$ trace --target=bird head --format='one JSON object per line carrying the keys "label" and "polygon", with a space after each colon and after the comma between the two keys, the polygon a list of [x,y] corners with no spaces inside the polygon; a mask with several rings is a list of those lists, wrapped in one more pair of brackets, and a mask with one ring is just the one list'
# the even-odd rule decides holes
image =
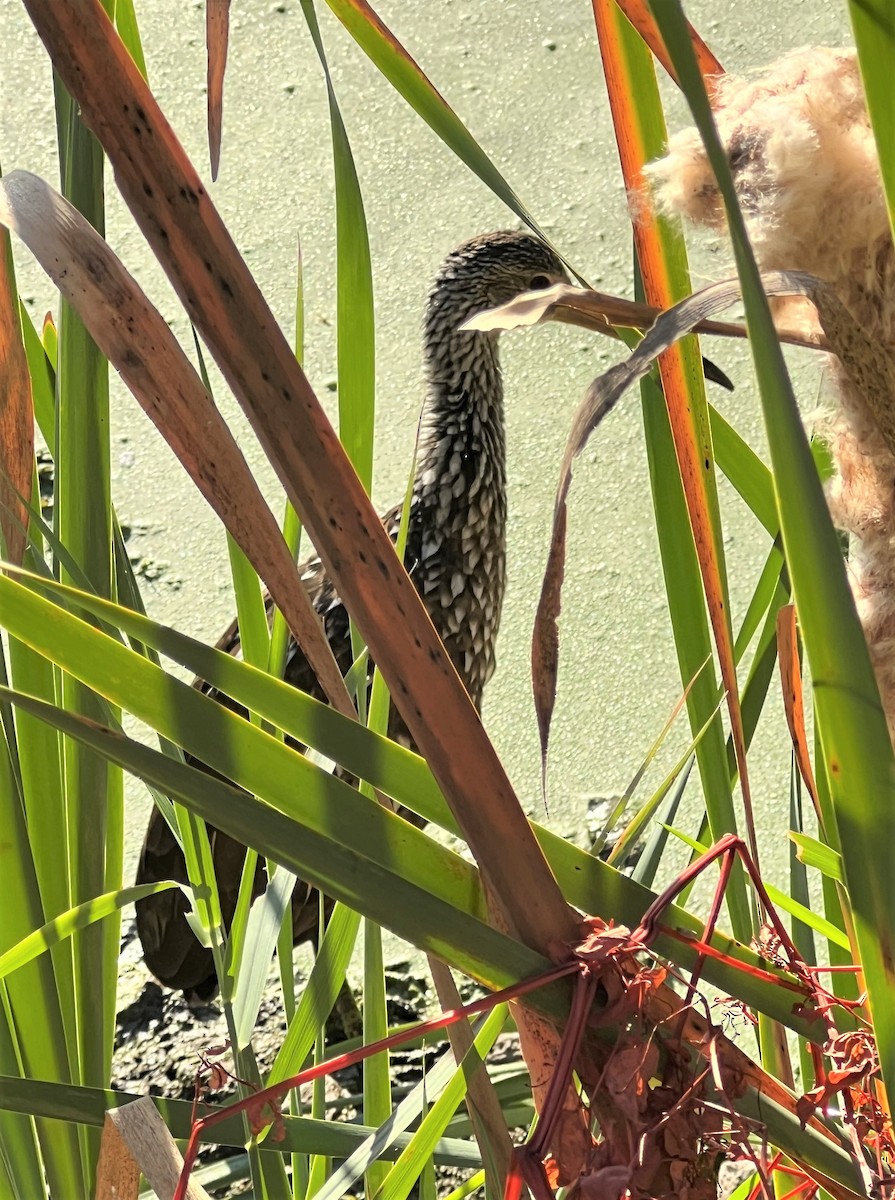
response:
{"label": "bird head", "polygon": [[559,282],[569,282],[565,268],[556,254],[541,240],[529,232],[503,231],[476,237],[460,245],[446,257],[430,290],[426,320],[427,332],[453,333],[463,322],[480,311],[504,304],[523,292],[548,288]]}

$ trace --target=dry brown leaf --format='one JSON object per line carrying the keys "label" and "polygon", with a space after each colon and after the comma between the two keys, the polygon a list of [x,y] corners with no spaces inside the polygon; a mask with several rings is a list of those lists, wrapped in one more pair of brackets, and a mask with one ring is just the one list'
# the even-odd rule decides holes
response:
{"label": "dry brown leaf", "polygon": [[298,578],[292,556],[240,450],[196,372],[163,319],[102,238],[77,211],[42,180],[28,172],[14,171],[0,181],[0,222],[13,229],[40,262],[84,322],[98,346],[114,366],[264,580],[321,681],[331,703],[346,715],[356,715],[322,627]]}
{"label": "dry brown leaf", "polygon": [[533,629],[531,649],[531,670],[533,694],[540,739],[542,796],[546,804],[547,763],[550,728],[555,700],[559,650],[558,623],[561,607],[561,595],[564,573],[566,538],[566,506],[564,494],[556,515],[548,562]]}
{"label": "dry brown leaf", "polygon": [[[476,1140],[483,1151],[491,1154],[491,1162],[484,1163],[487,1171],[492,1164],[498,1180],[505,1179],[510,1168],[513,1146],[497,1093],[481,1059],[475,1054],[463,1069],[467,1079],[466,1105]],[[428,964],[440,1007],[443,1012],[462,1007],[462,998],[447,964],[429,954]],[[459,1021],[448,1026],[446,1031],[458,1068],[474,1046],[473,1031],[467,1022]]]}
{"label": "dry brown leaf", "polygon": [[823,829],[823,816],[817,794],[806,733],[801,670],[798,649],[795,608],[792,604],[783,606],[778,610],[776,628],[778,659],[786,717],[799,771],[811,798],[821,829]]}
{"label": "dry brown leaf", "polygon": [[8,233],[0,228],[0,524],[6,557],[18,566],[22,563],[27,538],[28,506],[31,496],[33,471],[34,423],[30,375],[23,345],[12,271],[11,245]]}
{"label": "dry brown leaf", "polygon": [[639,1043],[621,1047],[612,1055],[604,1076],[605,1085],[614,1098],[619,1111],[631,1122],[640,1121],[645,1111],[650,1079],[656,1074],[660,1054],[654,1040],[645,1047]]}
{"label": "dry brown leaf", "polygon": [[220,158],[222,128],[223,85],[227,59],[229,27],[230,0],[206,0],[207,103],[207,114],[209,153],[212,180],[217,180]]}

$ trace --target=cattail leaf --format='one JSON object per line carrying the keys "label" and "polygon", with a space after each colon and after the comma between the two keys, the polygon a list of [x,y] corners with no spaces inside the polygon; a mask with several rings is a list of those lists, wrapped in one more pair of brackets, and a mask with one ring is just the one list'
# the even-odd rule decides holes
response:
{"label": "cattail leaf", "polygon": [[327,0],[328,5],[358,44],[385,77],[452,151],[518,216],[530,227],[540,233],[533,218],[507,181],[417,63],[366,0]]}
{"label": "cattail leaf", "polygon": [[[697,555],[699,571],[724,687],[751,852],[757,862],[758,854],[733,643],[726,565],[708,410],[695,343],[686,341],[661,357],[658,364],[678,470]],[[665,128],[652,61],[613,0],[594,0],[594,15],[622,172],[628,193],[640,196],[637,217],[632,224],[638,271],[647,302],[665,308],[691,289],[689,272],[681,230],[658,213],[644,187],[644,165],[660,151],[665,139]],[[718,794],[707,785],[707,814],[715,838],[737,829],[730,783]],[[741,873],[736,867],[727,897],[736,934],[745,938],[753,922],[746,901]]]}
{"label": "cattail leaf", "polygon": [[892,743],[865,637],[856,612],[841,553],[780,349],[775,343],[768,306],[727,160],[686,32],[680,4],[663,2],[650,4],[679,72],[722,199],[743,289],[746,320],[754,334],[751,343],[779,505],[783,541],[814,687],[820,754],[832,801],[838,834],[856,934],[878,1048],[881,1077],[888,1088],[895,1082],[895,1027],[890,1000],[895,979],[891,931],[895,898],[889,851],[893,838],[893,758]]}
{"label": "cattail leaf", "polygon": [[891,6],[887,0],[849,0],[848,6],[871,124],[879,152],[880,170],[889,212],[890,226],[895,231],[895,155],[891,152],[895,141],[895,114],[893,110],[891,83],[893,57],[895,57],[895,23]]}
{"label": "cattail leaf", "polygon": [[[107,1110],[135,1102],[139,1096],[125,1092],[59,1084],[33,1079],[20,1079],[0,1074],[0,1097],[4,1109],[59,1121],[102,1127]],[[276,1155],[284,1152],[313,1153],[344,1159],[376,1131],[358,1124],[291,1117],[284,1116],[282,1141],[274,1143],[269,1139],[261,1148]],[[173,1137],[184,1140],[188,1138],[195,1115],[192,1102],[152,1097]],[[436,1160],[447,1165],[470,1170],[480,1165],[479,1151],[465,1139],[443,1138],[436,1147]],[[214,1143],[243,1150],[245,1144],[245,1127],[240,1115],[224,1120],[214,1126]],[[402,1132],[383,1153],[383,1158],[396,1158],[413,1136]],[[39,1189],[27,1196],[41,1196]]]}
{"label": "cattail leaf", "polygon": [[261,895],[253,901],[245,929],[244,944],[233,999],[233,1019],[237,1046],[241,1049],[250,1043],[270,971],[270,964],[277,941],[278,932],[288,911],[297,876],[283,867],[279,867]]}
{"label": "cattail leaf", "polygon": [[[532,675],[536,709],[541,737],[542,774],[545,768],[550,725],[555,697],[558,665],[558,619],[560,611],[565,558],[567,499],[572,479],[572,465],[591,435],[629,387],[646,374],[654,361],[677,341],[690,333],[698,322],[736,302],[740,296],[739,281],[724,281],[702,290],[660,315],[628,360],[611,368],[595,380],[575,414],[563,457],[556,497],[548,561],[541,588],[532,641]],[[811,276],[795,272],[774,272],[762,276],[768,295],[789,294],[814,296],[819,289],[824,292],[827,311],[833,306],[825,284]]]}

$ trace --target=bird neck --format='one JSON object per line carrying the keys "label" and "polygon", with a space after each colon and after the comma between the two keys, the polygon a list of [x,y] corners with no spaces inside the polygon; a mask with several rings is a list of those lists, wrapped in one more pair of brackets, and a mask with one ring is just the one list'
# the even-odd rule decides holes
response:
{"label": "bird neck", "polygon": [[427,339],[427,392],[408,543],[417,584],[432,619],[474,702],[479,705],[484,687],[494,668],[494,647],[504,592],[506,512],[503,394],[495,334],[453,332],[448,338]]}
{"label": "bird neck", "polygon": [[456,462],[456,455],[490,459],[493,466],[499,468],[495,482],[502,487],[505,447],[502,380],[498,358],[496,334],[454,331],[448,338],[426,338],[426,402],[423,413],[420,443],[418,479],[421,475],[456,476],[463,472],[463,465]]}

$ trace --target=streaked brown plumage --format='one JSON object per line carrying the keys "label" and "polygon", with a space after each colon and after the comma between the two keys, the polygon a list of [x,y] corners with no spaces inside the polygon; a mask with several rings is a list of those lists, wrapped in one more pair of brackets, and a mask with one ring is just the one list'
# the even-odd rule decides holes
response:
{"label": "streaked brown plumage", "polygon": [[[566,278],[561,262],[543,243],[528,233],[502,232],[471,239],[452,252],[442,264],[429,294],[424,324],[427,394],[418,464],[412,497],[405,562],[435,626],[477,707],[495,666],[494,650],[504,590],[506,506],[503,395],[495,332],[461,332],[458,327],[473,314],[505,302],[521,292],[548,286]],[[201,1000],[212,995],[217,985],[211,955],[197,940],[185,920],[186,901],[180,891],[165,891],[137,904],[137,925],[148,967],[159,980]],[[312,598],[343,674],[351,665],[348,615],[318,558],[300,567],[301,578]],[[138,884],[168,879],[186,881],[185,865],[179,846],[159,811],[152,812],[138,870]],[[209,829],[225,922],[232,920],[245,849],[220,832]],[[293,899],[293,929],[296,942],[310,938],[316,930],[318,908],[313,890],[298,882]],[[288,683],[324,699],[301,651],[292,642],[285,673]],[[410,739],[401,717],[391,708],[389,735],[409,746]],[[218,646],[238,655],[239,629],[234,622]],[[400,505],[386,512],[382,520],[393,539],[397,538]],[[264,870],[259,867],[256,888],[264,886]]]}

